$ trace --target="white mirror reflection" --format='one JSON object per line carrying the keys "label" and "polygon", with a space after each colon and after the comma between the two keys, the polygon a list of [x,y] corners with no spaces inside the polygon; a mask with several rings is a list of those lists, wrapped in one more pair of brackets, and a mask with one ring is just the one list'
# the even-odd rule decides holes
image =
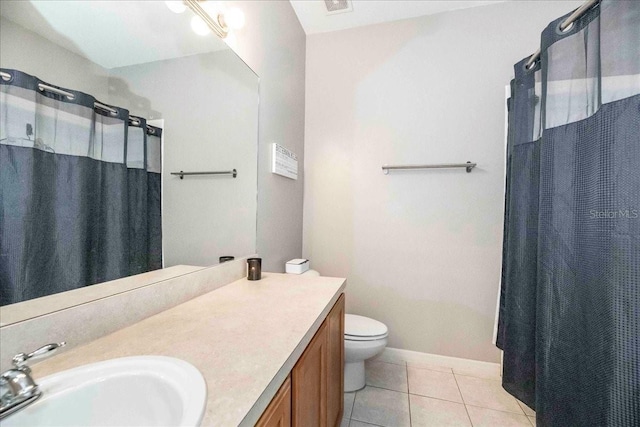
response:
{"label": "white mirror reflection", "polygon": [[[257,192],[258,77],[219,37],[199,25],[194,13],[179,2],[143,1],[2,1],[0,8],[0,90],[0,210],[0,293],[3,306],[170,267],[191,266],[181,272],[217,264],[223,256],[240,257],[255,253]],[[231,10],[228,19],[235,25],[242,25],[242,14]]]}

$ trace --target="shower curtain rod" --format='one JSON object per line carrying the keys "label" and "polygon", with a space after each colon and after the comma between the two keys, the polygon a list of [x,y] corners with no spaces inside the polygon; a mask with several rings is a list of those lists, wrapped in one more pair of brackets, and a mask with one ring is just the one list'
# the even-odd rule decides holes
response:
{"label": "shower curtain rod", "polygon": [[[594,6],[599,3],[600,0],[589,0],[586,2],[572,13],[567,19],[560,24],[559,29],[563,32],[572,26],[572,24]],[[539,48],[529,59],[525,65],[525,69],[529,70],[533,65],[540,57],[541,51]]]}
{"label": "shower curtain rod", "polygon": [[[48,91],[60,95],[67,97],[70,100],[74,100],[76,96],[72,93],[43,83],[39,83],[37,88],[41,91]],[[102,110],[114,115],[118,115],[118,110],[105,104],[96,101],[94,104],[94,108]],[[129,115],[129,121],[135,126],[139,126],[141,122],[141,118]],[[4,72],[0,72],[0,78],[5,81],[10,81],[12,78],[11,74]],[[155,134],[155,130],[148,125],[146,125],[147,131],[151,134]]]}

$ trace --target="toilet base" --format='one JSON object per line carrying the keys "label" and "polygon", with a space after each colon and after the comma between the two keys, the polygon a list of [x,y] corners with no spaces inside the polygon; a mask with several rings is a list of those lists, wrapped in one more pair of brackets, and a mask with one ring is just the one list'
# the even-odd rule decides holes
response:
{"label": "toilet base", "polygon": [[349,362],[345,363],[344,378],[344,392],[353,392],[361,389],[365,387],[365,365],[364,361],[357,361],[355,362]]}

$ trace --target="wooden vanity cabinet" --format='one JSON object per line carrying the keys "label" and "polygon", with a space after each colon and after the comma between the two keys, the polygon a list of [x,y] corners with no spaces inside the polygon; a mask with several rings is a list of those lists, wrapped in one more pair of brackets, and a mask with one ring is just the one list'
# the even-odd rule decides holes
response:
{"label": "wooden vanity cabinet", "polygon": [[[256,425],[263,427],[290,427],[336,427],[340,425],[343,416],[344,370],[344,330],[345,298],[342,294],[309,344],[294,367],[289,378],[285,382],[265,411]],[[289,410],[289,419],[282,413]],[[286,392],[291,397],[284,397]],[[285,401],[289,402],[288,410]]]}
{"label": "wooden vanity cabinet", "polygon": [[327,326],[325,321],[316,334],[300,358],[292,371],[293,384],[292,395],[292,425],[302,427],[327,426],[327,396],[328,374],[328,353]]}
{"label": "wooden vanity cabinet", "polygon": [[344,407],[344,333],[345,311],[345,299],[344,294],[342,294],[327,317],[325,321],[327,329],[327,350],[328,354],[327,363],[327,426],[332,427],[339,426],[342,420]]}
{"label": "wooden vanity cabinet", "polygon": [[291,376],[289,376],[279,390],[255,426],[262,427],[286,427],[291,426]]}
{"label": "wooden vanity cabinet", "polygon": [[292,371],[292,426],[297,427],[332,427],[339,426],[343,415],[344,369],[344,328],[345,300],[342,294],[305,351],[300,358]]}

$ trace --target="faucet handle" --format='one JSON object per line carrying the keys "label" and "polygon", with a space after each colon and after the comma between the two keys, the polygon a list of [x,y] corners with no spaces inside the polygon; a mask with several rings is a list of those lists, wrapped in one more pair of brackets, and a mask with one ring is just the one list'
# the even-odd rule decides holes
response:
{"label": "faucet handle", "polygon": [[67,342],[61,342],[59,343],[51,343],[39,348],[36,350],[28,354],[20,353],[14,356],[12,360],[13,365],[18,369],[26,367],[26,362],[31,359],[36,359],[46,357],[56,351],[57,349],[65,346]]}

